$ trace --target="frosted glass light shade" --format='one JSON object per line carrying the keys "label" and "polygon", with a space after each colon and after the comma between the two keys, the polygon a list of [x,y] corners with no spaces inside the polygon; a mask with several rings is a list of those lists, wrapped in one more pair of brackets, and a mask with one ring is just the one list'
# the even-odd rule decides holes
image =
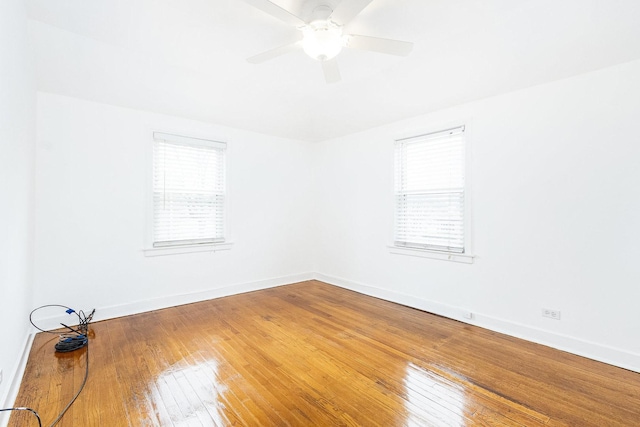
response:
{"label": "frosted glass light shade", "polygon": [[303,30],[304,35],[303,46],[305,53],[314,59],[321,61],[330,60],[339,54],[343,46],[342,28],[334,26],[326,25],[314,28],[308,27]]}

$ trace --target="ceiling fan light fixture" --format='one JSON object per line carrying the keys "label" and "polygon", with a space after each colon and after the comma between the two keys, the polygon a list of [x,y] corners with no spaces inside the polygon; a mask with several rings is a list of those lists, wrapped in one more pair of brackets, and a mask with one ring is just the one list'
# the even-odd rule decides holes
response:
{"label": "ceiling fan light fixture", "polygon": [[337,6],[335,0],[305,0],[304,11],[314,7],[310,14],[305,14],[305,19],[300,17],[270,0],[243,0],[274,17],[293,26],[303,33],[303,39],[276,48],[251,57],[246,59],[249,63],[258,64],[285,54],[302,48],[307,55],[321,63],[326,83],[335,83],[341,80],[338,63],[334,58],[345,48],[364,50],[399,56],[405,56],[409,54],[412,48],[412,43],[402,41],[355,34],[343,34],[344,27],[374,0],[337,0]]}
{"label": "ceiling fan light fixture", "polygon": [[344,45],[344,40],[341,27],[329,21],[323,20],[321,21],[315,21],[303,28],[303,49],[307,55],[314,59],[321,61],[330,60],[340,53]]}

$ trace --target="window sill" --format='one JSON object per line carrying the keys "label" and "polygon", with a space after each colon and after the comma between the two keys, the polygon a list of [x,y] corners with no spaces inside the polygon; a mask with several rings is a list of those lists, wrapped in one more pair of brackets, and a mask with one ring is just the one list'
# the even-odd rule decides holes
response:
{"label": "window sill", "polygon": [[233,244],[232,242],[226,242],[224,243],[193,245],[189,245],[168,247],[148,248],[143,249],[144,256],[147,257],[163,256],[168,255],[183,254],[199,252],[215,252],[227,250],[230,250]]}
{"label": "window sill", "polygon": [[469,264],[473,264],[475,256],[466,254],[462,254],[445,252],[433,251],[421,249],[401,247],[390,245],[389,249],[392,254],[404,255],[427,258],[448,261]]}

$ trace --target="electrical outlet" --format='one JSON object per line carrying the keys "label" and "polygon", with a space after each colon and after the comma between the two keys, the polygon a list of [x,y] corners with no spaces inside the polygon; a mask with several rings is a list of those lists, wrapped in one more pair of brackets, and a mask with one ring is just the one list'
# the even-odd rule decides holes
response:
{"label": "electrical outlet", "polygon": [[561,320],[561,313],[559,310],[555,310],[543,308],[542,311],[542,316],[557,320]]}

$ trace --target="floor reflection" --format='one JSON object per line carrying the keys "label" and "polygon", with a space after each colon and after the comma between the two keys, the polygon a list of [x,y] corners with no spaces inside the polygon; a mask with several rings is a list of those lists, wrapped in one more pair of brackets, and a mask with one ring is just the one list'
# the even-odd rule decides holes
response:
{"label": "floor reflection", "polygon": [[228,420],[224,413],[225,407],[222,398],[228,388],[219,381],[218,362],[214,360],[208,360],[198,364],[181,367],[174,366],[160,374],[152,387],[150,399],[161,426],[168,421],[174,426],[184,427],[197,426],[211,427],[228,425]]}
{"label": "floor reflection", "polygon": [[408,405],[408,414],[405,425],[409,427],[415,427],[428,425],[460,427],[466,425],[465,416],[466,399],[464,387],[439,376],[432,372],[410,362],[406,368],[404,383]]}

